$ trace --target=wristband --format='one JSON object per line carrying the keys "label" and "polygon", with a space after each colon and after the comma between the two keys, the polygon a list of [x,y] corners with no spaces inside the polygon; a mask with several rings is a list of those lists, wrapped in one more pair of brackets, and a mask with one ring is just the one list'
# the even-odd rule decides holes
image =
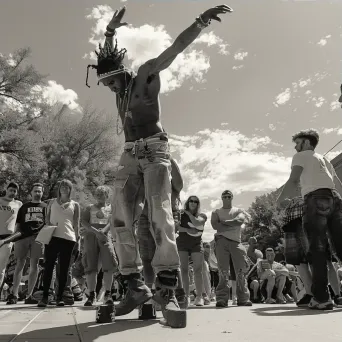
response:
{"label": "wristband", "polygon": [[109,31],[105,32],[104,36],[105,34],[105,37],[109,38],[114,36],[115,35],[114,31],[113,33],[111,32],[107,32]]}
{"label": "wristband", "polygon": [[108,32],[113,33],[115,32],[115,30],[107,26],[106,29]]}

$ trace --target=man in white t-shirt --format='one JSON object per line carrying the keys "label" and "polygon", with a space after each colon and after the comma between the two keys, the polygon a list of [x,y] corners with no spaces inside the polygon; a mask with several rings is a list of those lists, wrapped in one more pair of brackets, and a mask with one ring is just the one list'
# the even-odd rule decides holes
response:
{"label": "man in white t-shirt", "polygon": [[215,235],[215,251],[217,259],[219,272],[219,283],[216,289],[216,307],[224,308],[228,306],[229,292],[228,283],[230,271],[230,258],[232,261],[239,286],[237,286],[237,306],[251,306],[250,295],[245,277],[245,273],[248,271],[249,267],[246,250],[241,241],[241,233],[245,222],[248,218],[248,214],[243,209],[232,206],[233,194],[230,190],[225,190],[221,196],[223,204],[223,207],[212,212],[211,221],[212,228],[218,232]]}
{"label": "man in white t-shirt", "polygon": [[5,239],[11,235],[15,232],[17,216],[19,210],[22,205],[22,201],[14,200],[18,193],[19,187],[17,183],[11,182],[7,185],[5,197],[0,197],[0,288],[4,280],[6,269],[11,253],[13,245],[12,242],[5,244],[1,243],[1,240]]}
{"label": "man in white t-shirt", "polygon": [[282,206],[287,204],[290,198],[295,197],[296,189],[300,182],[302,197],[304,201],[303,226],[308,233],[309,245],[309,250],[308,257],[311,264],[312,262],[312,279],[313,283],[312,288],[313,297],[309,305],[310,308],[321,310],[332,310],[333,306],[328,289],[328,271],[327,267],[328,233],[334,245],[338,257],[342,259],[342,200],[340,194],[342,194],[342,185],[331,163],[323,156],[314,151],[319,141],[319,136],[316,130],[309,129],[298,133],[293,136],[293,141],[296,145],[295,148],[297,152],[294,156],[292,162],[292,170],[289,179],[284,186],[277,200],[278,205]]}

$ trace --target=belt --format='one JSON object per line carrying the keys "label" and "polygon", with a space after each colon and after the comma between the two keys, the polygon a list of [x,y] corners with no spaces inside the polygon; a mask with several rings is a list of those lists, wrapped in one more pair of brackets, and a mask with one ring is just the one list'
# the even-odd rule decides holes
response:
{"label": "belt", "polygon": [[156,143],[162,141],[168,142],[168,138],[165,134],[165,133],[160,134],[162,135],[157,135],[150,137],[140,139],[133,142],[125,142],[124,146],[124,150],[126,151],[130,151],[136,148],[139,144]]}

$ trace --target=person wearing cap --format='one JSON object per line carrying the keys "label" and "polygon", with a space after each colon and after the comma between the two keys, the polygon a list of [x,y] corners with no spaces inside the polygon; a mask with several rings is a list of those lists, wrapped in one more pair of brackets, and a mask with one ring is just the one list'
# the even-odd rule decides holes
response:
{"label": "person wearing cap", "polygon": [[221,196],[223,204],[222,208],[216,210],[212,213],[211,222],[213,229],[217,231],[215,235],[216,255],[220,272],[219,275],[220,280],[216,290],[216,307],[228,307],[229,291],[228,283],[230,270],[230,259],[232,259],[233,265],[237,275],[237,279],[240,286],[237,286],[237,306],[251,306],[250,295],[246,281],[245,274],[249,268],[249,264],[245,247],[241,244],[241,232],[246,221],[248,220],[249,216],[243,209],[232,206],[233,194],[230,190],[225,190]]}
{"label": "person wearing cap", "polygon": [[329,256],[327,252],[330,239],[338,258],[342,260],[342,230],[341,232],[342,220],[341,210],[342,204],[342,184],[331,163],[322,155],[316,152],[315,150],[319,142],[319,135],[317,131],[313,129],[307,129],[297,133],[292,137],[297,153],[293,156],[291,168],[291,173],[278,198],[277,203],[279,207],[284,207],[288,205],[291,199],[297,195],[297,189],[299,184],[301,189],[301,195],[304,201],[304,208],[302,222],[304,230],[308,233],[309,257],[309,261],[312,266],[312,291],[313,297],[309,304],[309,308],[319,310],[331,310],[335,307],[328,289],[328,267],[327,267]]}
{"label": "person wearing cap", "polygon": [[13,242],[6,244],[2,243],[1,240],[5,239],[14,233],[16,229],[16,222],[19,209],[22,205],[21,201],[14,199],[18,195],[19,189],[18,184],[14,182],[10,182],[6,188],[6,193],[2,198],[0,196],[0,289],[4,280],[6,268],[10,257],[13,245]]}

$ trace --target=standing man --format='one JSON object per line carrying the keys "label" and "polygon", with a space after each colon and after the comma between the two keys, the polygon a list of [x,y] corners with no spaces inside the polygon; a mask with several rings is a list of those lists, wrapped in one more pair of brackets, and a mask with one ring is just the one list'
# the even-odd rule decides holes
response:
{"label": "standing man", "polygon": [[111,235],[107,235],[110,229],[110,223],[112,212],[112,208],[109,202],[109,188],[105,186],[98,186],[95,192],[96,204],[87,207],[82,217],[82,226],[84,227],[83,240],[83,257],[84,267],[89,295],[88,299],[84,305],[87,306],[93,306],[95,299],[95,292],[97,279],[99,258],[101,262],[103,273],[103,281],[105,289],[104,304],[113,304],[111,293],[114,272],[118,271]]}
{"label": "standing man", "polygon": [[35,241],[38,233],[45,223],[47,205],[41,201],[44,191],[44,186],[40,183],[35,183],[32,188],[31,194],[32,198],[30,202],[23,204],[19,210],[16,222],[17,222],[17,229],[25,238],[15,242],[14,253],[16,260],[16,265],[13,282],[13,293],[9,296],[7,304],[17,304],[18,298],[18,292],[22,276],[22,274],[28,255],[30,258],[30,264],[28,282],[28,288],[27,297],[25,300],[25,304],[37,304],[38,302],[31,297],[38,277],[38,267],[39,259],[43,257],[43,245]]}
{"label": "standing man", "polygon": [[1,240],[6,238],[13,234],[15,231],[17,216],[19,210],[22,205],[22,201],[15,200],[19,190],[18,184],[14,182],[10,182],[7,187],[5,196],[1,197],[0,198],[0,289],[4,280],[6,268],[10,257],[13,244],[12,242],[8,244],[3,244]]}
{"label": "standing man", "polygon": [[224,308],[228,306],[229,292],[228,284],[230,267],[230,260],[231,258],[238,280],[239,286],[237,286],[237,306],[251,306],[250,295],[245,277],[245,273],[248,271],[249,267],[246,250],[241,241],[241,233],[245,220],[247,219],[245,211],[232,205],[233,193],[229,190],[225,190],[221,195],[223,207],[213,212],[211,218],[211,222],[213,229],[217,231],[215,235],[216,255],[218,263],[219,275],[220,279],[219,284],[216,289],[216,307]]}
{"label": "standing man", "polygon": [[[156,249],[152,264],[157,276],[157,293],[155,299],[160,301],[164,313],[170,312],[177,317],[180,310],[174,293],[177,286],[177,276],[180,263],[175,240],[175,229],[171,205],[171,167],[168,137],[161,124],[159,100],[160,84],[160,72],[168,68],[179,54],[184,51],[213,20],[221,21],[218,15],[233,11],[228,6],[222,5],[209,9],[199,16],[189,28],[182,32],[172,45],[157,57],[148,61],[141,66],[136,75],[122,64],[126,49],[118,50],[116,45],[112,44],[116,29],[128,24],[121,23],[126,7],[115,13],[107,28],[105,45],[98,53],[98,65],[90,66],[97,69],[98,80],[116,94],[118,113],[122,123],[122,130],[125,134],[125,151],[121,158],[115,185],[115,204],[113,208],[113,233],[121,274],[128,280],[128,291],[123,301],[116,306],[116,316],[128,314],[140,305],[148,301],[152,296],[150,289],[143,283],[140,272],[142,268],[135,228],[146,199],[151,226],[156,245]],[[120,210],[122,217],[117,216]]]}
{"label": "standing man", "polygon": [[297,152],[292,159],[291,173],[289,179],[285,184],[277,200],[277,204],[281,206],[287,205],[290,199],[296,196],[296,190],[300,183],[302,198],[304,199],[303,228],[308,234],[309,245],[308,260],[312,265],[312,291],[313,297],[309,304],[309,308],[320,310],[331,310],[334,306],[328,290],[328,270],[327,266],[328,260],[328,233],[334,246],[338,259],[342,259],[342,200],[339,193],[342,193],[342,185],[331,163],[323,156],[314,151],[319,141],[319,136],[318,131],[311,129],[301,131],[293,136],[293,141]]}

